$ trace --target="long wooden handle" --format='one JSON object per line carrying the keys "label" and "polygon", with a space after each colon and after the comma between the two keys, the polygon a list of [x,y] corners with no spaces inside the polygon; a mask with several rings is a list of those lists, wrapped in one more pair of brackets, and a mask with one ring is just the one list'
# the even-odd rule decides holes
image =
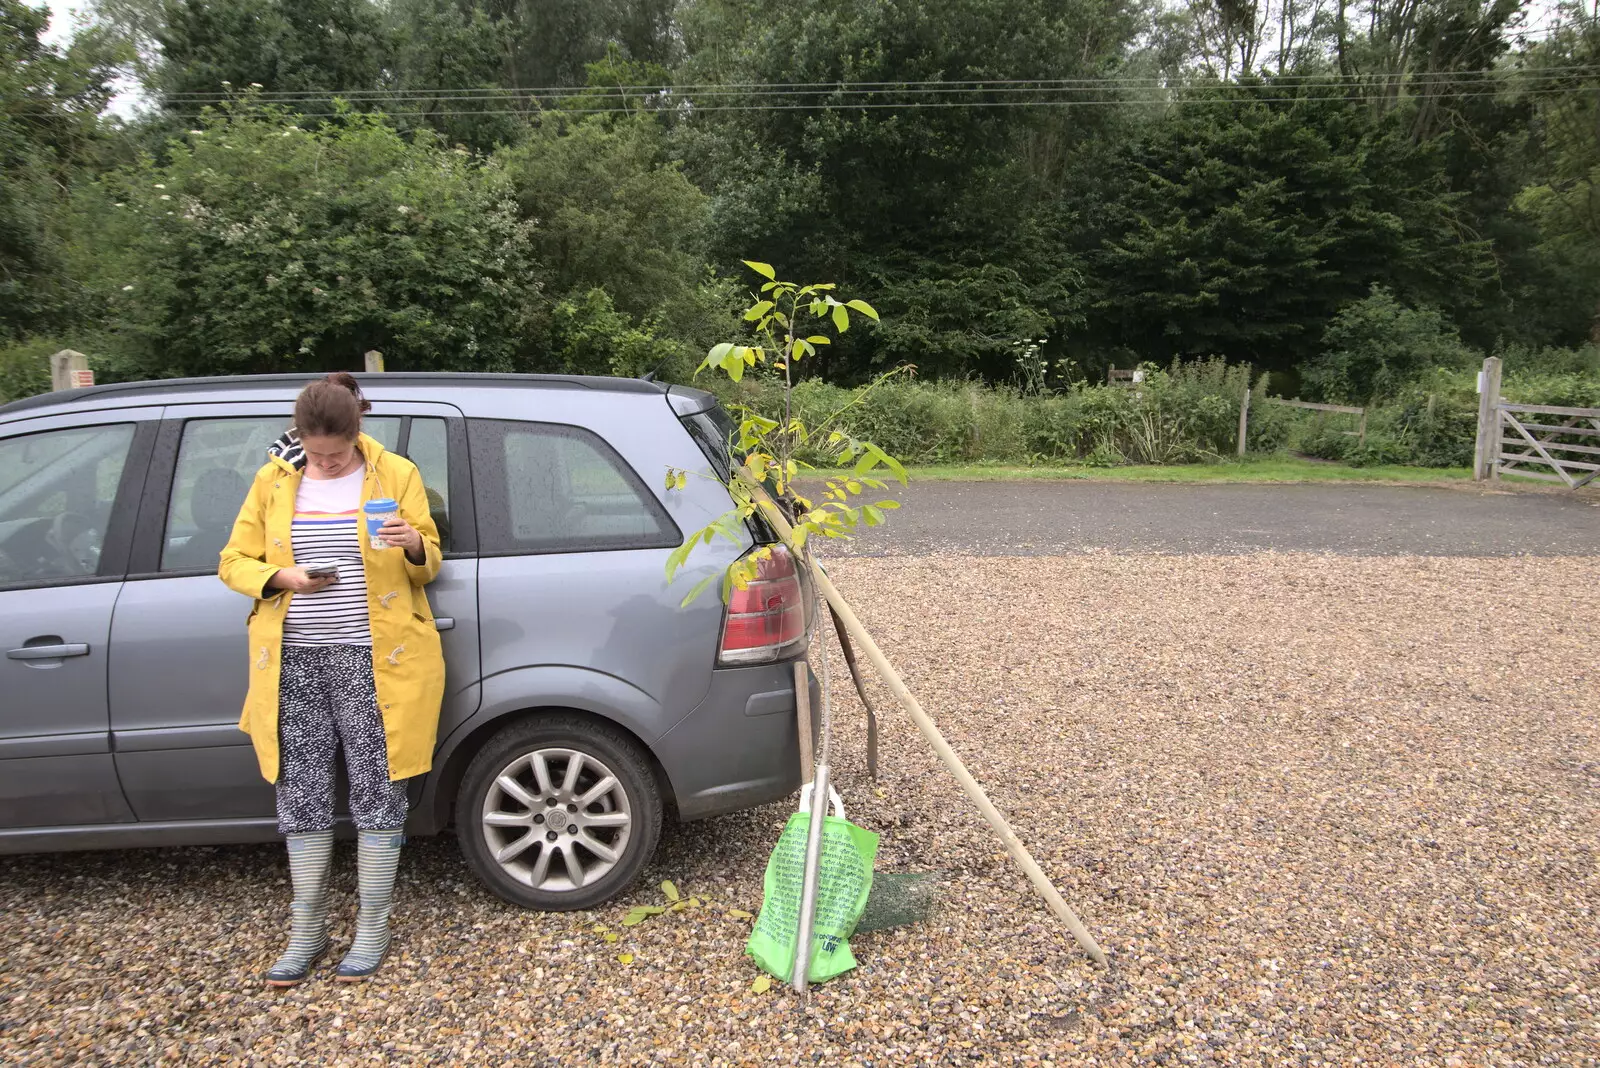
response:
{"label": "long wooden handle", "polygon": [[1003,816],[995,807],[905,684],[826,575],[818,568],[813,573],[824,596],[916,724],[923,735],[1000,838],[1007,850],[1037,891],[1066,926],[1082,949],[1098,964],[1105,966],[1107,962],[1104,952],[1026,849]]}
{"label": "long wooden handle", "polygon": [[[1080,947],[1101,967],[1108,964],[1103,950],[1041,869],[951,747],[849,606],[819,566],[810,568],[814,581],[846,630],[862,649],[934,750],[999,837],[1009,853],[1048,906],[1067,927]],[[754,482],[746,470],[739,475],[748,483],[765,516],[785,539],[792,537],[792,527],[765,489]]]}

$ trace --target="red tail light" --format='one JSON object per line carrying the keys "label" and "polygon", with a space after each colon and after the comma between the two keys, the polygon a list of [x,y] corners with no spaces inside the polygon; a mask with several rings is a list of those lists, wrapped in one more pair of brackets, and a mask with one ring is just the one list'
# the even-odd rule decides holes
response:
{"label": "red tail light", "polygon": [[780,658],[805,639],[806,617],[803,586],[793,558],[785,546],[771,546],[771,557],[760,562],[758,576],[742,590],[734,589],[730,597],[719,657],[723,664],[747,664],[769,662]]}

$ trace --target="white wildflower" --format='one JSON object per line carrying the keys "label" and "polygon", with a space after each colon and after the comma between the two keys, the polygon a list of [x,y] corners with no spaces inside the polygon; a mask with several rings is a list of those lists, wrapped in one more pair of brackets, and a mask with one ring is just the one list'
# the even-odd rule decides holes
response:
{"label": "white wildflower", "polygon": [[161,183],[155,183],[153,188],[158,189],[164,189],[166,188],[165,184]]}
{"label": "white wildflower", "polygon": [[172,199],[170,195],[166,194],[163,194],[158,198],[163,201],[169,201]]}
{"label": "white wildflower", "polygon": [[126,292],[134,290],[134,285],[129,284],[122,287],[122,291]]}

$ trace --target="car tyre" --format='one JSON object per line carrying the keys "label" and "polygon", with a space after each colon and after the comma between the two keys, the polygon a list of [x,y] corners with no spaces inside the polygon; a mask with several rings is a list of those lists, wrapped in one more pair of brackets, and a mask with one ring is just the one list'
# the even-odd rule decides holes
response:
{"label": "car tyre", "polygon": [[495,734],[472,759],[458,792],[454,818],[458,842],[469,867],[493,892],[510,903],[540,911],[572,911],[595,907],[629,887],[652,855],[659,838],[663,815],[662,799],[648,758],[635,740],[619,729],[581,717],[555,715],[520,721]]}

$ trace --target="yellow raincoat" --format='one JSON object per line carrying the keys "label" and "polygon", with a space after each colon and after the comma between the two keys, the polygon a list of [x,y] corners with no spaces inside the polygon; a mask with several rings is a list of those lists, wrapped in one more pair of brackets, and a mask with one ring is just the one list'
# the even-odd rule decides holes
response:
{"label": "yellow raincoat", "polygon": [[[367,464],[361,502],[388,496],[398,501],[401,516],[421,533],[426,560],[413,565],[401,549],[372,550],[366,537],[361,538],[378,705],[384,721],[391,781],[411,777],[430,770],[444,686],[444,664],[440,641],[423,587],[437,576],[443,556],[419,471],[409,459],[387,452],[380,443],[363,433],[357,442]],[[279,778],[278,708],[283,624],[292,592],[266,590],[266,584],[278,570],[294,565],[290,533],[303,462],[293,463],[275,446],[267,464],[258,471],[221,556],[219,576],[229,588],[256,600],[249,617],[249,690],[239,727],[251,736],[263,776],[271,783]],[[298,460],[297,442],[286,455]]]}

